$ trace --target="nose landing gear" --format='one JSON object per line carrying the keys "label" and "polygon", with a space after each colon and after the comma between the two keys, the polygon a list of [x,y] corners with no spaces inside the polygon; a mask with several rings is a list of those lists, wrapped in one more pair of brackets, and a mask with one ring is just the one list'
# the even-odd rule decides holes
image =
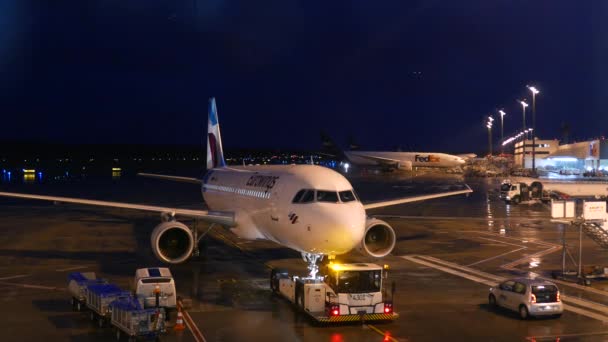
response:
{"label": "nose landing gear", "polygon": [[318,273],[319,268],[317,264],[317,262],[322,261],[324,256],[323,254],[319,254],[305,253],[303,251],[302,256],[303,260],[308,263],[309,277],[312,278],[316,278],[316,274]]}

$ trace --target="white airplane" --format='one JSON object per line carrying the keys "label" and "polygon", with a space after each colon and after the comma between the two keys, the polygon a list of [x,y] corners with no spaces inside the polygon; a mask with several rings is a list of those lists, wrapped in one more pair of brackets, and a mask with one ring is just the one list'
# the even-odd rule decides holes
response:
{"label": "white airplane", "polygon": [[452,168],[464,165],[466,163],[466,159],[459,156],[442,153],[412,152],[389,152],[367,151],[345,151],[344,153],[350,162],[357,165],[378,165],[392,167],[402,170],[410,171],[417,167]]}
{"label": "white airplane", "polygon": [[196,218],[211,224],[208,230],[215,225],[227,227],[241,239],[266,239],[300,252],[307,263],[312,277],[316,274],[318,261],[327,256],[331,258],[356,248],[364,254],[375,257],[383,257],[390,253],[395,246],[396,236],[392,227],[386,222],[366,216],[366,210],[375,208],[473,192],[468,186],[463,190],[405,198],[377,203],[362,204],[347,179],[331,169],[313,165],[292,165],[227,167],[224,159],[215,99],[211,98],[209,104],[207,151],[207,172],[202,179],[162,175],[146,174],[140,175],[162,179],[200,184],[204,200],[210,210],[196,210],[84,199],[5,192],[0,192],[1,196],[150,211],[161,213],[161,223],[151,231],[151,246],[156,258],[168,263],[181,263],[190,258],[200,239],[198,231],[176,220],[176,216]]}
{"label": "white airplane", "polygon": [[454,155],[443,153],[415,152],[394,152],[372,151],[361,151],[357,150],[345,151],[340,151],[327,134],[323,133],[321,135],[323,143],[324,149],[347,159],[349,163],[356,165],[371,166],[381,166],[387,168],[411,171],[416,167],[452,168],[464,165],[468,159],[476,157],[476,154],[468,154]]}

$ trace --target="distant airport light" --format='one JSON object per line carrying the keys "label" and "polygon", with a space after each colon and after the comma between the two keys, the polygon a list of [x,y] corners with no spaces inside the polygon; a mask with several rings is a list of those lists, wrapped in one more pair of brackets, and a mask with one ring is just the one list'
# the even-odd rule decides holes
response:
{"label": "distant airport light", "polygon": [[23,173],[34,173],[37,171],[34,169],[22,169]]}
{"label": "distant airport light", "polygon": [[121,171],[121,168],[115,167],[114,168],[113,166],[112,171]]}
{"label": "distant airport light", "polygon": [[539,93],[539,90],[533,86],[528,86],[528,89],[535,95]]}

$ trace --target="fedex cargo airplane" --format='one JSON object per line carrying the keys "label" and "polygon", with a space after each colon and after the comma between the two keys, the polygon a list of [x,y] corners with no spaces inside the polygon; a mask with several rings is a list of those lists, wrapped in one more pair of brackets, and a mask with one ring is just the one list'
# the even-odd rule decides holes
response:
{"label": "fedex cargo airplane", "polygon": [[410,171],[418,167],[452,168],[464,165],[466,163],[466,159],[460,156],[443,153],[415,152],[390,152],[368,151],[345,151],[344,153],[349,162],[358,165],[377,165],[391,167],[402,170]]}
{"label": "fedex cargo airplane", "polygon": [[221,226],[230,230],[240,238],[270,240],[301,253],[313,277],[317,269],[316,263],[325,256],[333,257],[357,249],[363,254],[375,257],[384,257],[393,250],[396,240],[395,232],[388,223],[368,216],[366,210],[381,207],[447,196],[466,194],[473,191],[466,185],[462,190],[411,197],[382,202],[362,204],[349,181],[340,174],[328,168],[312,165],[227,166],[225,162],[215,100],[209,100],[207,148],[207,172],[202,179],[152,174],[140,174],[144,176],[200,185],[207,210],[196,210],[74,198],[16,193],[0,192],[0,196],[149,211],[160,213],[161,221],[151,232],[151,247],[157,259],[169,263],[180,263],[188,260],[196,249],[203,234],[179,221],[178,217],[192,217],[211,224],[207,231],[215,226]]}
{"label": "fedex cargo airplane", "polygon": [[346,151],[341,151],[325,133],[321,133],[321,137],[324,149],[336,156],[342,157],[352,164],[366,166],[378,166],[390,169],[395,169],[407,171],[411,171],[415,168],[420,167],[445,168],[452,168],[461,166],[465,164],[467,160],[476,156],[475,154],[467,154],[455,155],[443,153],[417,152],[399,152],[365,151],[356,150]]}

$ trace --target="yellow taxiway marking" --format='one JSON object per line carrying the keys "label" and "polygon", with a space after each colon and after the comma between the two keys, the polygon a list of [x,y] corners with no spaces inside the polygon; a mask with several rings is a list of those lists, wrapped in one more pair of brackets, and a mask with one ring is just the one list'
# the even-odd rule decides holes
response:
{"label": "yellow taxiway marking", "polygon": [[383,336],[385,341],[400,342],[400,341],[391,336],[389,332],[385,332],[370,324],[367,324],[368,327],[377,333]]}
{"label": "yellow taxiway marking", "polygon": [[177,305],[183,316],[183,319],[186,326],[190,331],[197,342],[206,342],[206,340],[199,328],[193,320],[188,312],[182,308],[182,304],[181,301],[178,301]]}

